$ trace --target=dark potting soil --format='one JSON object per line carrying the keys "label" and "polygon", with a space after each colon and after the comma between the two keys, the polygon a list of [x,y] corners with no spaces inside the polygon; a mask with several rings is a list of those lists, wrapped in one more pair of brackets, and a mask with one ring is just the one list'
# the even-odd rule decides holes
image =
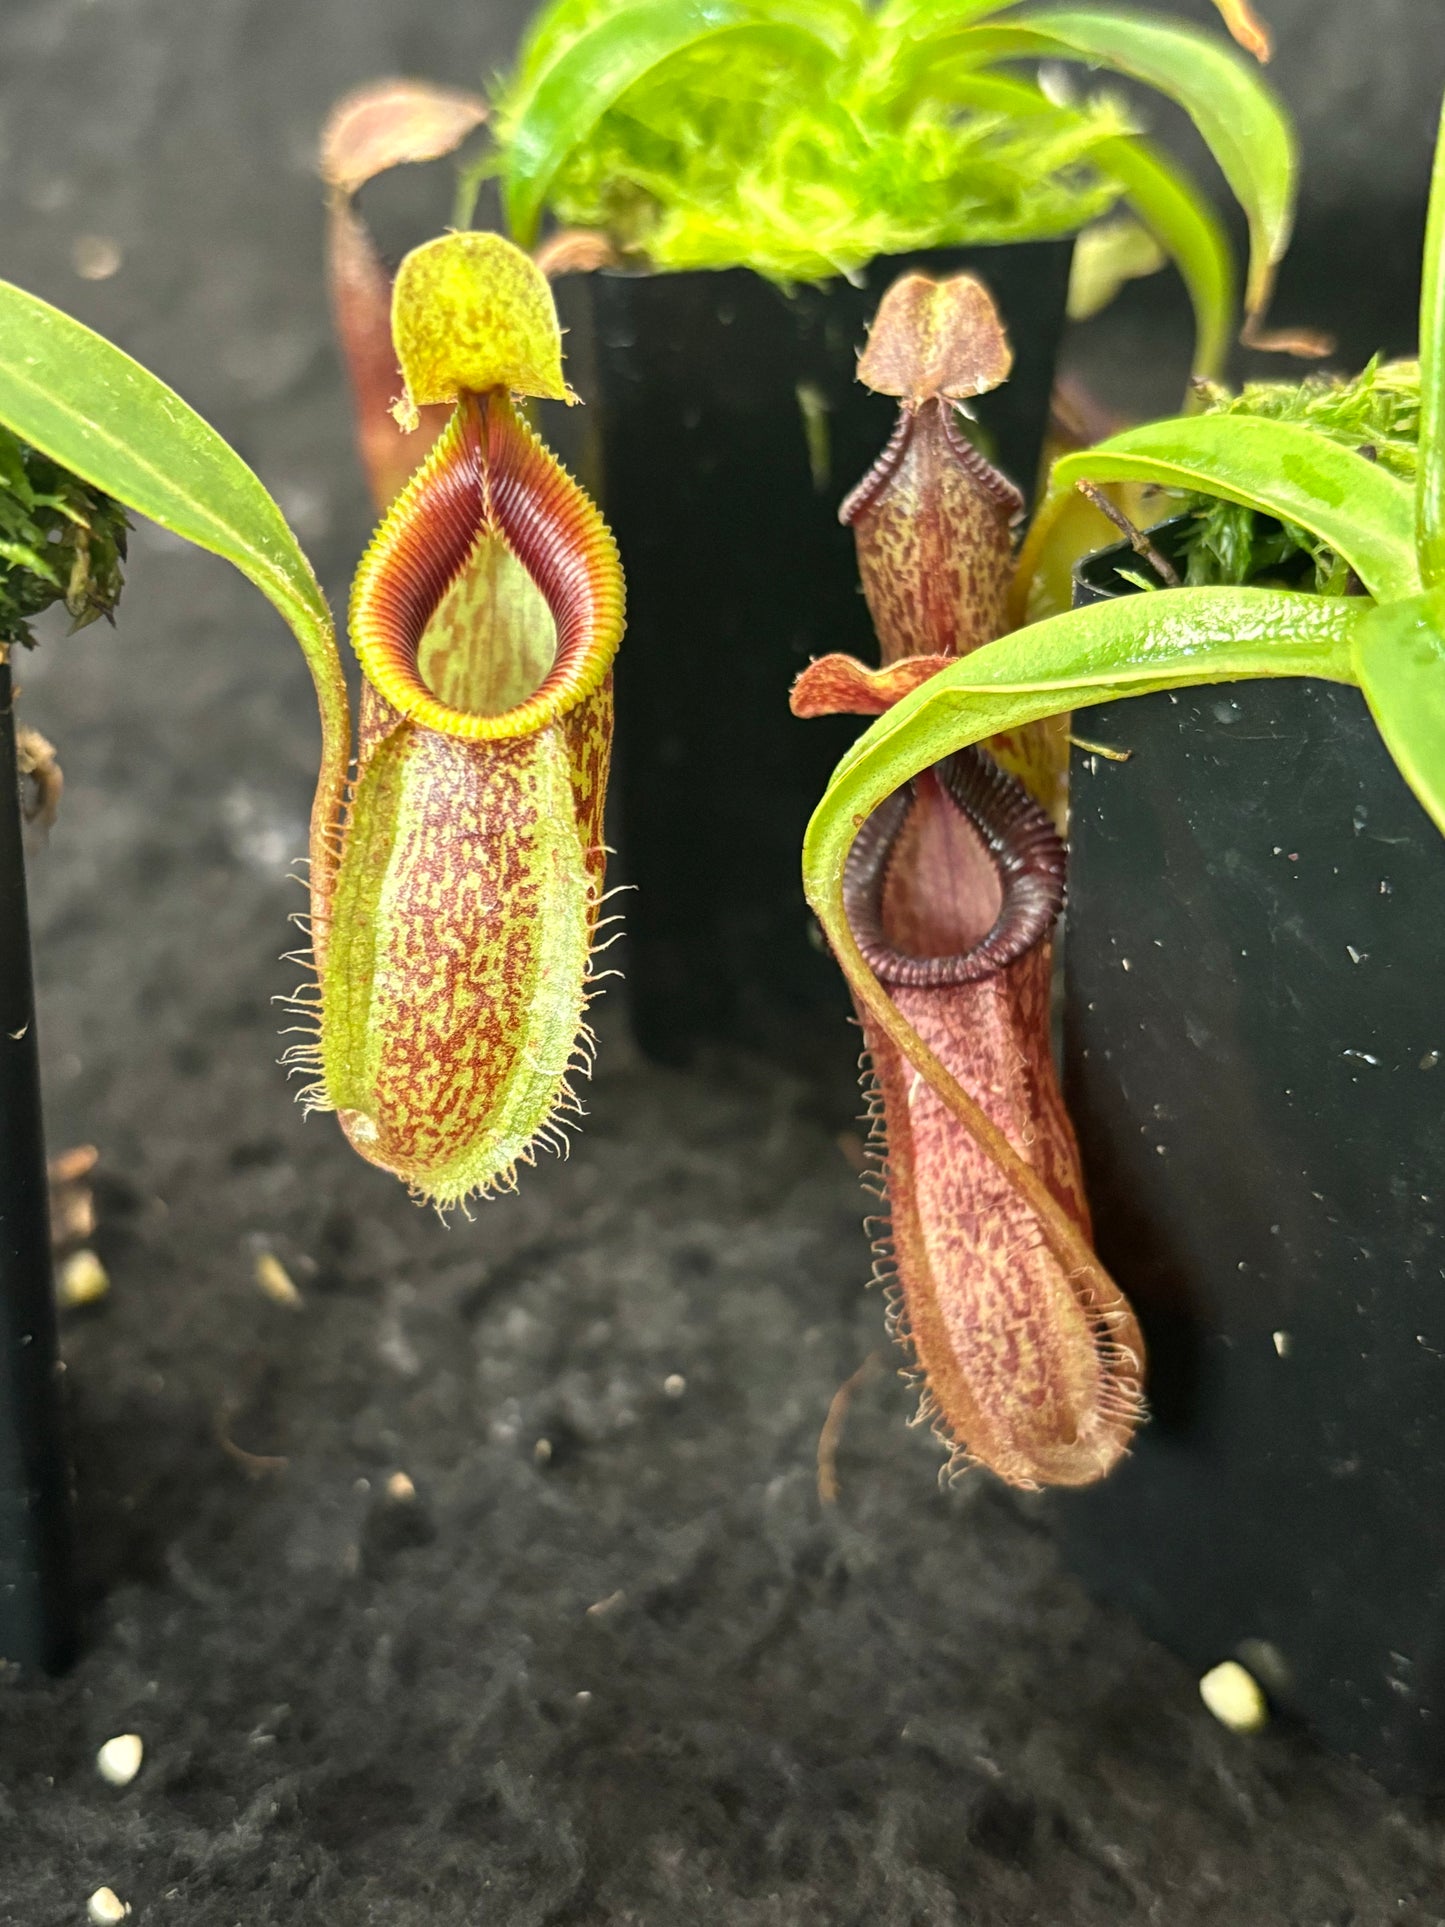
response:
{"label": "dark potting soil", "polygon": [[[801,1089],[736,1061],[693,1076],[649,1068],[629,1054],[620,999],[604,1012],[601,1067],[571,1160],[528,1174],[521,1194],[446,1228],[349,1153],[329,1119],[302,1120],[275,1065],[292,860],[302,849],[316,734],[303,664],[267,605],[221,564],[139,529],[120,631],[57,637],[20,665],[27,719],[57,741],[68,776],[62,821],[32,861],[51,1148],[95,1142],[106,1301],[64,1323],[80,1500],[87,1644],[68,1678],[0,1684],[0,1924],[70,1927],[102,1884],[134,1908],[135,1927],[605,1927],[1105,1927],[1422,1927],[1445,1920],[1442,1827],[1287,1730],[1232,1738],[1202,1710],[1190,1672],[1084,1597],[1036,1512],[978,1476],[947,1492],[882,1342],[850,1162]],[[0,15],[4,272],[117,336],[218,422],[278,492],[338,604],[368,526],[319,284],[320,215],[309,155],[326,102],[351,83],[398,68],[463,82],[505,57],[519,11],[287,0],[8,0]],[[817,1439],[837,1388],[876,1353],[845,1418],[834,1506],[816,1494]],[[96,1747],[125,1731],[143,1737],[145,1765],[123,1791],[97,1775]],[[89,281],[71,267],[83,236],[116,245],[120,271]],[[261,1255],[285,1265],[303,1301],[287,1309],[254,1282]]]}

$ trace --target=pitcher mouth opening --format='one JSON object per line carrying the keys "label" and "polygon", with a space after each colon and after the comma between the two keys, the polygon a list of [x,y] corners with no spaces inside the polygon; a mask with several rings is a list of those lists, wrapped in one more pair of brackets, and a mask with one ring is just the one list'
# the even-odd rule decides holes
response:
{"label": "pitcher mouth opening", "polygon": [[623,628],[623,591],[614,542],[593,505],[532,434],[502,390],[462,395],[448,428],[382,523],[357,573],[351,607],[351,637],[366,678],[398,713],[460,741],[507,740],[532,734],[579,704],[603,684]]}
{"label": "pitcher mouth opening", "polygon": [[[917,782],[895,793],[868,818],[852,846],[843,875],[844,912],[865,960],[882,984],[903,988],[943,988],[982,981],[1021,957],[1047,935],[1064,903],[1066,849],[1047,814],[982,750],[970,746],[940,761]],[[951,933],[935,921],[930,950],[943,943],[936,955],[899,947],[899,912],[887,902],[890,874],[930,780],[935,792],[926,802],[954,812],[952,850],[970,874],[955,877],[961,908]],[[946,946],[950,933],[958,947]]]}

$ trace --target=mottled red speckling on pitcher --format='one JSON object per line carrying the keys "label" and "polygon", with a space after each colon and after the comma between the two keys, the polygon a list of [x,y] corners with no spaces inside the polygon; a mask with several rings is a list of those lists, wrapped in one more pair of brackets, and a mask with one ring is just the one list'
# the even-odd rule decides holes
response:
{"label": "mottled red speckling on pitcher", "polygon": [[[464,231],[426,243],[405,258],[389,294],[402,426],[433,410],[430,447],[408,480],[405,455],[375,435],[363,441],[378,496],[397,490],[355,576],[349,627],[363,677],[354,771],[344,797],[325,798],[311,869],[313,947],[318,984],[302,1003],[317,1025],[293,1061],[316,1074],[306,1101],[335,1113],[353,1148],[444,1209],[513,1185],[541,1147],[559,1148],[594,1041],[584,1016],[595,987],[593,956],[603,894],[603,813],[612,731],[612,666],[624,625],[624,585],[615,545],[597,509],[527,425],[517,397],[567,398],[558,321],[546,280],[531,260],[497,234]],[[375,402],[382,362],[374,356],[358,392]]]}
{"label": "mottled red speckling on pitcher", "polygon": [[[1099,1479],[1118,1461],[1142,1415],[1143,1345],[1131,1310],[1093,1254],[1077,1149],[1049,1049],[1050,933],[1064,898],[1065,851],[1055,826],[1062,802],[1067,735],[1059,719],[951,755],[891,797],[860,826],[843,877],[843,906],[859,958],[886,992],[887,1024],[853,983],[871,1071],[874,1134],[890,1215],[879,1271],[889,1279],[893,1331],[912,1348],[923,1380],[922,1416],[932,1419],[957,1461],[979,1461],[1016,1486],[1079,1485]],[[900,400],[897,429],[878,463],[841,508],[853,528],[864,589],[882,650],[877,670],[837,654],[813,662],[792,691],[795,714],[881,714],[953,660],[1002,635],[1021,496],[962,433],[957,406],[1006,379],[1012,355],[987,289],[966,274],[943,283],[909,274],[885,296],[858,371],[865,384]],[[933,1080],[903,1054],[896,1034],[901,1019],[943,1076]]]}

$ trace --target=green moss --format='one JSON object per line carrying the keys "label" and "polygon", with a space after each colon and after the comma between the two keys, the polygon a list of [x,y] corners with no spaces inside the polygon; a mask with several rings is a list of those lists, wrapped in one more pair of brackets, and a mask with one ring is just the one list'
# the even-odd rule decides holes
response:
{"label": "green moss", "polygon": [[121,592],[129,524],[122,508],[108,496],[88,486],[0,426],[0,644],[34,644],[29,621],[56,602],[63,603],[77,629],[112,611]]}
{"label": "green moss", "polygon": [[859,104],[799,103],[778,74],[778,91],[741,104],[716,88],[717,77],[702,57],[691,125],[670,131],[648,97],[666,96],[655,85],[602,119],[597,138],[573,156],[558,178],[552,202],[563,223],[606,229],[626,251],[668,270],[721,268],[746,262],[780,280],[807,280],[857,269],[873,257],[960,243],[1008,242],[1072,232],[1112,207],[1119,191],[1087,169],[1089,150],[1123,131],[1117,110],[1105,103],[1066,123],[1017,124],[997,115],[951,115],[934,106],[899,127],[883,124]]}
{"label": "green moss", "polygon": [[[858,269],[875,256],[960,243],[1002,243],[1073,233],[1114,206],[1121,188],[1089,164],[1100,144],[1135,130],[1121,102],[1105,97],[1060,106],[1032,89],[1028,112],[965,108],[921,90],[915,105],[900,109],[891,41],[864,8],[856,7],[855,39],[839,59],[820,62],[804,42],[742,33],[677,52],[650,69],[570,149],[548,191],[548,204],[562,224],[604,230],[626,254],[666,271],[747,265],[781,282],[815,280]],[[543,13],[497,106],[498,171],[506,172],[510,142],[539,77],[611,9],[561,0]]]}
{"label": "green moss", "polygon": [[[1380,362],[1377,357],[1357,376],[1347,380],[1317,377],[1294,383],[1247,383],[1237,396],[1216,388],[1207,389],[1207,413],[1302,423],[1328,439],[1357,450],[1368,450],[1390,473],[1412,483],[1416,474],[1420,400],[1419,365],[1414,361]],[[1353,584],[1338,555],[1310,533],[1247,508],[1201,494],[1187,494],[1179,506],[1191,519],[1181,541],[1191,585],[1241,585],[1283,579],[1327,593],[1345,593]]]}

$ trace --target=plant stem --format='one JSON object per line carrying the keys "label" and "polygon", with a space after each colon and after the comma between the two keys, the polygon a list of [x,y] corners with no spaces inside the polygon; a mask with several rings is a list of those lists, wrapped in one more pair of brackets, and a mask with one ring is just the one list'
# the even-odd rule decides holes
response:
{"label": "plant stem", "polygon": [[1181,579],[1170,561],[1149,540],[1147,534],[1139,530],[1125,513],[1093,483],[1081,480],[1075,486],[1096,509],[1117,527],[1136,553],[1148,561],[1167,587],[1181,587]]}
{"label": "plant stem", "polygon": [[75,1643],[69,1480],[61,1408],[48,1204],[11,677],[7,648],[0,644],[0,1660],[55,1670],[67,1662]]}

